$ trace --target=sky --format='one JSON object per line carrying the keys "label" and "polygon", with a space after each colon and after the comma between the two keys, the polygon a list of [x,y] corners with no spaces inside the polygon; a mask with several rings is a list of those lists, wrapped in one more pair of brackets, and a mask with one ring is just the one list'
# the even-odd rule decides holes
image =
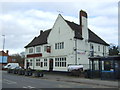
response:
{"label": "sky", "polygon": [[[22,0],[18,2],[14,0],[9,0],[9,2],[6,0],[1,0],[0,3],[0,50],[4,49],[3,48],[3,43],[4,37],[5,39],[4,51],[5,50],[9,50],[9,54],[13,54],[18,53],[25,51],[25,48],[24,48],[34,37],[39,35],[40,34],[40,30],[46,30],[52,28],[53,24],[54,24],[58,14],[60,14],[67,20],[72,21],[78,24],[79,24],[79,12],[81,9],[87,12],[88,16],[88,28],[89,28],[95,33],[99,36],[109,44],[112,43],[116,45],[118,45],[118,1],[120,0],[70,0],[64,0],[58,1],[52,0],[43,0],[45,1],[39,0]],[[5,37],[4,36],[1,35],[5,35]]]}

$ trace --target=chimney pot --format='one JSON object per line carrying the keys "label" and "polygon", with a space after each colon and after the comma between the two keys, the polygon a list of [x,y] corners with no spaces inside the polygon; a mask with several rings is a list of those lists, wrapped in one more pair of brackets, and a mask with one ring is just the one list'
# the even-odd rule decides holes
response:
{"label": "chimney pot", "polygon": [[87,18],[87,13],[85,11],[81,10],[80,12],[80,16],[83,16]]}
{"label": "chimney pot", "polygon": [[6,51],[7,55],[9,52],[7,49]]}
{"label": "chimney pot", "polygon": [[40,30],[40,36],[43,32],[43,30]]}

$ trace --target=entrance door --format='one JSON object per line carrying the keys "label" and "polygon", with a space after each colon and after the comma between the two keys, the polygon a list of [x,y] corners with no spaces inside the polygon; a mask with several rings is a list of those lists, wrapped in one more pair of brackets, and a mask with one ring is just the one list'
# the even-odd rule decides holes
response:
{"label": "entrance door", "polygon": [[49,71],[53,71],[53,59],[50,59],[49,62]]}

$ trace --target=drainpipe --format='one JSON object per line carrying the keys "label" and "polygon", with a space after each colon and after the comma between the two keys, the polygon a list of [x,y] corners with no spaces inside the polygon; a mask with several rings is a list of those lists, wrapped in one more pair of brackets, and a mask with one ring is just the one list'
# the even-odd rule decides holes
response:
{"label": "drainpipe", "polygon": [[[33,59],[33,69],[34,71],[34,66],[35,62],[34,64],[35,60],[35,56]],[[35,47],[33,47],[34,49],[34,55],[35,53]]]}
{"label": "drainpipe", "polygon": [[75,37],[75,63],[77,66],[77,39]]}

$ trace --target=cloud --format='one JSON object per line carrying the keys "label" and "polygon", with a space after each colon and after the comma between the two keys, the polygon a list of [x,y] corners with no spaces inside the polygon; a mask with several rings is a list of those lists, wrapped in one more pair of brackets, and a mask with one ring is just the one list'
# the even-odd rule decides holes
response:
{"label": "cloud", "polygon": [[[43,30],[47,29],[52,28],[52,27],[57,16],[58,15],[53,14],[49,12],[45,12],[38,10],[37,10],[31,9],[33,10],[29,10],[22,12],[21,11],[15,12],[14,11],[10,13],[6,14],[4,14],[0,15],[0,19],[2,23],[3,28],[0,29],[3,29],[3,34],[7,35],[6,36],[6,40],[5,38],[6,44],[5,42],[6,49],[10,49],[12,51],[16,51],[20,50],[20,52],[23,48],[24,51],[24,46],[28,44],[34,37],[39,35],[41,33],[39,33],[41,29]],[[18,49],[21,48],[22,48],[22,49]]]}
{"label": "cloud", "polygon": [[2,25],[2,28],[0,28],[0,31],[4,31],[1,33],[6,35],[6,41],[5,48],[10,50],[12,53],[24,51],[24,46],[28,44],[34,37],[39,35],[39,31],[48,29],[52,27],[57,17],[58,13],[61,13],[66,20],[72,21],[79,24],[79,12],[81,9],[86,10],[86,11],[88,14],[88,25],[91,30],[104,39],[109,43],[113,43],[117,44],[118,34],[117,29],[117,24],[118,26],[117,19],[118,19],[117,15],[117,1],[119,0],[109,0],[109,2],[106,0],[99,0],[101,1],[95,0],[90,1],[82,0],[83,1],[79,0],[81,1],[75,2],[75,1],[71,3],[72,2],[53,2],[47,3],[49,2],[43,2],[21,3],[3,3],[2,6],[2,14],[0,11],[0,25]]}

